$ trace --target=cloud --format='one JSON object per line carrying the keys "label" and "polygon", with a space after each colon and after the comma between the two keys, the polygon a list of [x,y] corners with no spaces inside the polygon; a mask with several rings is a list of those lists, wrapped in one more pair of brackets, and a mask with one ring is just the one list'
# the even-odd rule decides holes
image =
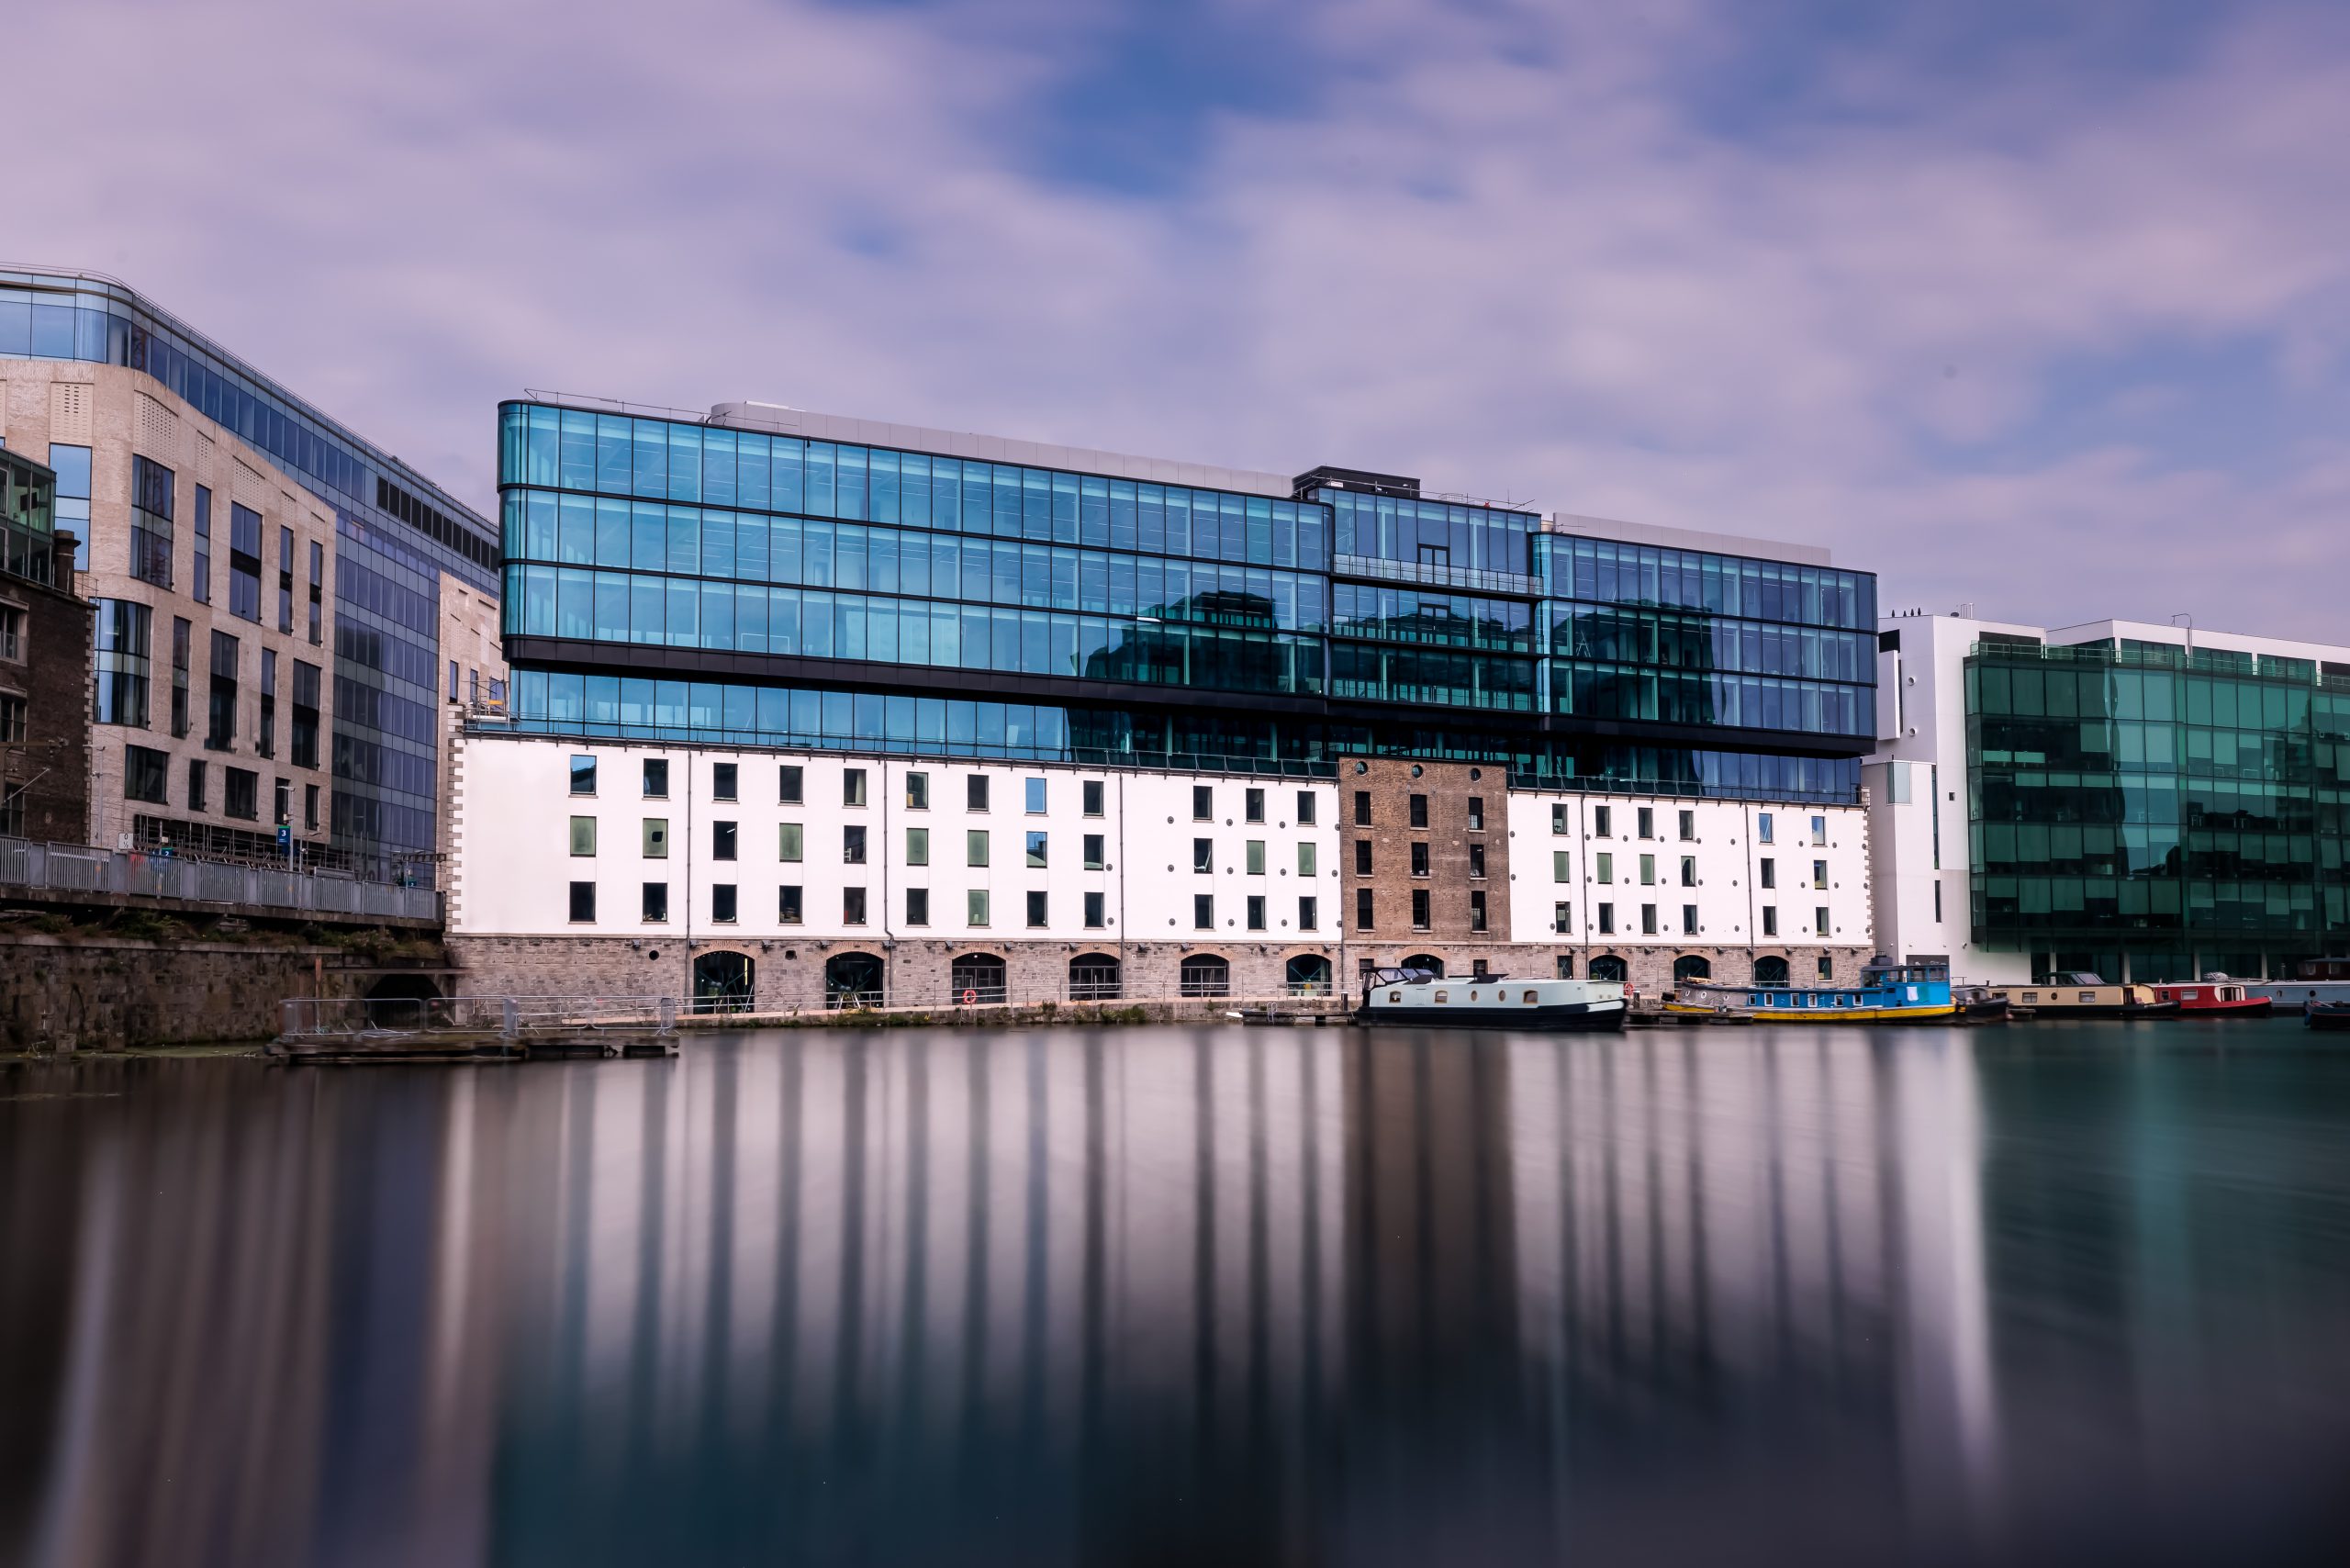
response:
{"label": "cloud", "polygon": [[[2076,39],[1989,7],[1977,35],[1902,24],[1863,37],[1790,7],[1365,4],[1203,4],[1155,33],[1105,3],[852,7],[677,0],[653,11],[604,4],[165,6],[94,2],[12,22],[18,59],[109,61],[102,105],[78,71],[35,72],[18,84],[22,121],[62,128],[21,171],[46,256],[115,272],[482,505],[489,499],[493,404],[528,385],[695,408],[737,396],[1289,472],[1326,461],[1419,473],[1433,486],[1596,514],[1824,543],[1886,577],[1884,599],[2057,622],[2193,609],[2200,623],[2344,637],[2323,576],[2350,492],[2344,348],[2350,320],[2350,39],[2322,12],[2246,6],[2121,50],[2106,11]],[[2260,440],[2181,440],[2242,418],[2243,386],[2201,386],[2192,356],[2243,349],[2262,380]]]}

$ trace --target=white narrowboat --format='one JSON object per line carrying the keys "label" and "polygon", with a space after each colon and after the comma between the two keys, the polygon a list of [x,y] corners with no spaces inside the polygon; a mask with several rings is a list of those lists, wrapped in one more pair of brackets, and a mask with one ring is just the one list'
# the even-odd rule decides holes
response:
{"label": "white narrowboat", "polygon": [[1488,1026],[1536,1030],[1614,1030],[1623,1028],[1629,1008],[1623,984],[1614,981],[1516,978],[1500,974],[1442,977],[1423,969],[1378,969],[1366,975],[1363,1001],[1357,1014],[1358,1022],[1420,1026]]}

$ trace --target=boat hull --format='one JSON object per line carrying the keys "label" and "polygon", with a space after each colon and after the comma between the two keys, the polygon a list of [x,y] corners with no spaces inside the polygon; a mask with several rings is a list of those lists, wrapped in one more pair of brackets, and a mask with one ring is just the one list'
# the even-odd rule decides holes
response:
{"label": "boat hull", "polygon": [[2350,1031],[2350,1002],[2317,1005],[2304,1013],[2302,1021],[2306,1028],[2322,1031]]}
{"label": "boat hull", "polygon": [[2124,1020],[2178,1016],[2182,1010],[2178,1002],[2087,1004],[2067,1004],[2044,1002],[2030,1005],[2030,1015],[2043,1021],[2070,1020]]}
{"label": "boat hull", "polygon": [[2275,1010],[2271,1000],[2261,998],[2237,1002],[2210,1002],[2180,1006],[2180,1017],[2191,1019],[2267,1016]]}
{"label": "boat hull", "polygon": [[1534,1032],[1587,1032],[1621,1031],[1630,1012],[1626,1002],[1616,1001],[1528,1007],[1390,1005],[1357,1009],[1356,1022],[1367,1025],[1500,1028]]}
{"label": "boat hull", "polygon": [[1823,1024],[1940,1024],[1951,1022],[1958,1012],[1954,1004],[1943,1002],[1892,1007],[1817,1008],[1717,1008],[1671,1002],[1663,1009],[1669,1014],[1695,1019],[1729,1016],[1747,1018],[1755,1022],[1815,1025]]}

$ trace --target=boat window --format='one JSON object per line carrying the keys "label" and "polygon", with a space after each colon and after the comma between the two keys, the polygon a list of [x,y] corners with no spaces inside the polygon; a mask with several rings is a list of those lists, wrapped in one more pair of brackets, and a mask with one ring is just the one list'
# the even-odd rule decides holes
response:
{"label": "boat window", "polygon": [[1449,993],[1443,991],[1437,991],[1434,999],[1437,1003],[1447,1003],[1449,1000]]}
{"label": "boat window", "polygon": [[1468,1000],[1472,1002],[1479,1001],[1480,997],[1478,991],[1472,990],[1468,995]]}
{"label": "boat window", "polygon": [[2089,1003],[2094,1002],[2095,998],[2094,992],[2089,991],[2083,991],[2078,993],[2078,1001],[2083,1003]]}
{"label": "boat window", "polygon": [[1536,1004],[1538,1000],[1538,992],[1533,990],[1528,990],[1523,994],[1523,1002],[1527,1004]]}
{"label": "boat window", "polygon": [[1400,1002],[1401,999],[1401,994],[1400,991],[1393,991],[1389,993],[1388,1000],[1392,1002]]}

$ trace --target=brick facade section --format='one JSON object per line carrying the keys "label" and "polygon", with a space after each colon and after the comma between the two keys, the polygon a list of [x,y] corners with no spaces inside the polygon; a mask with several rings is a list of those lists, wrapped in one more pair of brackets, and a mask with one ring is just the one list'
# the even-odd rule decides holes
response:
{"label": "brick facade section", "polygon": [[[1478,942],[1490,946],[1507,932],[1509,852],[1505,774],[1500,767],[1368,757],[1339,760],[1340,914],[1349,944],[1415,942],[1419,952],[1439,944]],[[1373,895],[1373,925],[1364,932],[1358,924],[1358,891],[1365,888]],[[1414,926],[1413,891],[1427,891],[1430,919],[1425,929]],[[1485,894],[1485,924],[1482,937],[1472,927],[1472,893]],[[1426,844],[1430,869],[1425,878],[1413,875],[1413,847]],[[1427,797],[1427,827],[1412,826],[1413,797]],[[1370,846],[1372,870],[1368,878],[1359,874],[1359,844]],[[1472,876],[1472,845],[1483,847],[1483,876]],[[1483,801],[1483,827],[1471,828],[1471,800]],[[1368,795],[1371,822],[1362,824],[1358,801]]]}
{"label": "brick facade section", "polygon": [[0,694],[27,700],[26,738],[0,744],[0,799],[12,787],[24,788],[23,836],[39,842],[87,843],[90,827],[91,731],[94,614],[91,604],[73,593],[72,550],[61,542],[58,556],[59,585],[0,572],[0,603],[24,611],[26,627],[20,660],[0,659]]}

